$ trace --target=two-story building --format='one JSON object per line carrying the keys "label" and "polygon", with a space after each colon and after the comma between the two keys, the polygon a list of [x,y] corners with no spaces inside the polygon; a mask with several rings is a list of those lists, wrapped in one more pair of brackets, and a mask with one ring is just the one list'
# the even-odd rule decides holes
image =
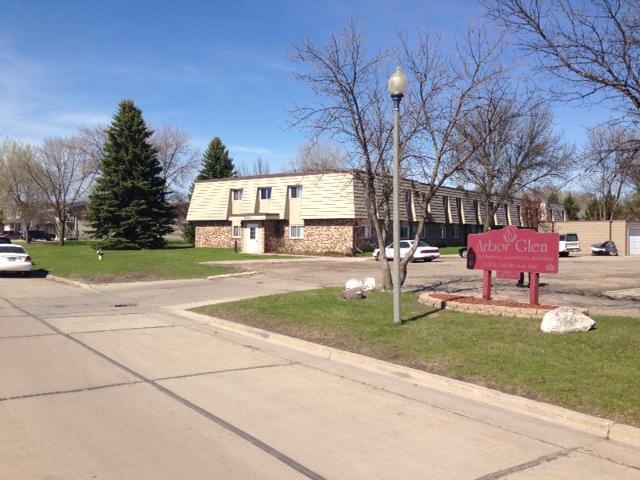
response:
{"label": "two-story building", "polygon": [[[369,251],[376,247],[375,232],[367,216],[365,187],[358,171],[331,171],[265,175],[199,181],[195,185],[187,216],[196,226],[196,247],[238,248],[245,253],[283,252],[294,253],[335,253],[349,255],[362,251]],[[469,191],[442,187],[428,205],[427,224],[422,237],[429,243],[436,246],[465,245],[467,234],[482,232],[484,202]],[[422,214],[419,195],[427,191],[427,185],[403,180],[401,184],[401,238],[412,238]],[[526,204],[514,198],[509,204],[499,206],[492,222],[494,226],[526,226]],[[564,208],[560,205],[545,207],[544,216],[557,221],[564,221]]]}

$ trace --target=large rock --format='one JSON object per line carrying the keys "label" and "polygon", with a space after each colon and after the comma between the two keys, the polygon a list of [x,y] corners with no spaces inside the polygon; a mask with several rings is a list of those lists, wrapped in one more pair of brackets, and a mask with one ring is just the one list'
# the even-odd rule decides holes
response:
{"label": "large rock", "polygon": [[353,278],[347,281],[345,287],[346,290],[357,289],[362,289],[365,293],[374,291],[376,286],[375,278],[369,277],[363,281],[358,279]]}
{"label": "large rock", "polygon": [[585,332],[595,328],[596,322],[589,317],[569,307],[560,307],[545,314],[541,326],[541,330],[546,333],[560,333],[558,334]]}
{"label": "large rock", "polygon": [[342,295],[343,299],[349,301],[362,299],[364,297],[363,292],[361,288],[352,288],[354,289],[349,289],[342,292]]}
{"label": "large rock", "polygon": [[376,287],[376,283],[374,278],[370,277],[369,277],[364,280],[363,285],[363,290],[365,293],[372,292],[374,291]]}

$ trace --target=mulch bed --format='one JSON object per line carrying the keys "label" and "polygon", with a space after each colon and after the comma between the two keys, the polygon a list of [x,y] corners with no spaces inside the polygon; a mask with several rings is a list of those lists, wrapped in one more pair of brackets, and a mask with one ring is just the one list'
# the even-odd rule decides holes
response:
{"label": "mulch bed", "polygon": [[460,303],[469,304],[491,306],[497,306],[517,308],[545,309],[552,310],[558,308],[557,306],[543,305],[533,305],[529,303],[512,302],[496,300],[488,300],[471,297],[467,297],[449,294],[443,294],[431,293],[429,296],[436,299],[446,301],[452,301]]}

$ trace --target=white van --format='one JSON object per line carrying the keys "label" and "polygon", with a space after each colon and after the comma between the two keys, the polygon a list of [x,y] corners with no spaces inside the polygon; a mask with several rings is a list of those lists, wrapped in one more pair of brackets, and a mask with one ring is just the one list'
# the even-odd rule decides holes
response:
{"label": "white van", "polygon": [[565,234],[559,234],[559,255],[562,257],[568,257],[571,252],[579,252],[581,251],[579,239],[577,233],[569,233]]}

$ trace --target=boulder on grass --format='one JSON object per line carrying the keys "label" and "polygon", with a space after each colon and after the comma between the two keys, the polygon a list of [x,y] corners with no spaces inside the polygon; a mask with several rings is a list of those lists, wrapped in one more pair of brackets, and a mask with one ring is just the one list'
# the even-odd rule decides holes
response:
{"label": "boulder on grass", "polygon": [[594,320],[587,316],[569,307],[560,307],[545,314],[541,326],[541,330],[546,333],[557,333],[559,334],[585,332],[594,329],[596,324]]}
{"label": "boulder on grass", "polygon": [[363,288],[363,282],[360,280],[353,278],[346,282],[345,288],[348,290],[359,288]]}
{"label": "boulder on grass", "polygon": [[342,292],[342,298],[345,300],[349,301],[362,299],[364,297],[363,293],[362,288],[351,288],[353,289],[349,289]]}
{"label": "boulder on grass", "polygon": [[374,278],[370,277],[364,280],[363,285],[363,290],[365,293],[372,292],[374,291],[376,287],[376,283]]}

